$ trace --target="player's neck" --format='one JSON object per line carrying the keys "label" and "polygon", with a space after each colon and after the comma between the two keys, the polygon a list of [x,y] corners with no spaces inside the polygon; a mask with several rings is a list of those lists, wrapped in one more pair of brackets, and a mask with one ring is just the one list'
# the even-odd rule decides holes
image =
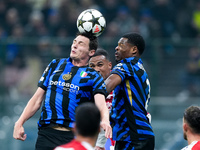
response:
{"label": "player's neck", "polygon": [[200,135],[196,134],[192,134],[194,135],[191,135],[187,137],[188,144],[189,146],[192,142],[196,141],[200,141]]}
{"label": "player's neck", "polygon": [[80,67],[89,65],[88,64],[88,60],[72,60],[72,64],[75,66]]}

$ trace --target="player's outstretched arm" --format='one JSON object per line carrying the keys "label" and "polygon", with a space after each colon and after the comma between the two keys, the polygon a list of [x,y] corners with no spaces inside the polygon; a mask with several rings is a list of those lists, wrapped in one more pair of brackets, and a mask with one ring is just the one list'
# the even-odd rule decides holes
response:
{"label": "player's outstretched arm", "polygon": [[39,87],[33,96],[29,101],[23,111],[20,117],[15,123],[13,134],[13,136],[15,139],[24,141],[26,139],[26,135],[24,131],[23,124],[30,118],[35,114],[40,107],[42,103],[45,92],[42,88]]}
{"label": "player's outstretched arm", "polygon": [[110,125],[109,117],[109,113],[108,109],[106,105],[105,96],[101,94],[96,94],[94,97],[96,106],[99,108],[101,115],[101,126],[105,131],[105,137],[108,138],[112,138],[112,129]]}
{"label": "player's outstretched arm", "polygon": [[122,80],[120,76],[116,74],[112,74],[105,80],[106,88],[107,92],[109,93],[114,90],[115,87],[120,84]]}

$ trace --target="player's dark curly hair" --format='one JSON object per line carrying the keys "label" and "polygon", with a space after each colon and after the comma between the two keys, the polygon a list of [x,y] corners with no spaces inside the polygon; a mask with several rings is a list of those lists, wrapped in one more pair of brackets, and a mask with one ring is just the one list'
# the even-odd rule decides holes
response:
{"label": "player's dark curly hair", "polygon": [[96,51],[98,47],[98,38],[90,33],[83,32],[83,33],[78,32],[77,35],[77,36],[80,35],[87,37],[90,41],[89,46],[89,50],[95,50]]}
{"label": "player's dark curly hair", "polygon": [[125,34],[121,37],[126,38],[129,40],[127,42],[135,46],[137,46],[137,47],[139,51],[139,53],[141,56],[144,51],[145,47],[145,42],[143,38],[140,34],[136,33],[129,33]]}
{"label": "player's dark curly hair", "polygon": [[192,129],[194,131],[192,132],[199,133],[200,133],[200,107],[196,106],[191,106],[187,108],[184,113],[184,119]]}

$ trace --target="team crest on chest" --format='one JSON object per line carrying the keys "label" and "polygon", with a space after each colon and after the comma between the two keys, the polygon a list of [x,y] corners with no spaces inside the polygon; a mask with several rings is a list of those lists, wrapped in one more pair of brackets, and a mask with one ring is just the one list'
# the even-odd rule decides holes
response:
{"label": "team crest on chest", "polygon": [[65,74],[62,76],[63,80],[69,80],[70,79],[72,75],[71,74],[73,73],[68,73],[66,74]]}

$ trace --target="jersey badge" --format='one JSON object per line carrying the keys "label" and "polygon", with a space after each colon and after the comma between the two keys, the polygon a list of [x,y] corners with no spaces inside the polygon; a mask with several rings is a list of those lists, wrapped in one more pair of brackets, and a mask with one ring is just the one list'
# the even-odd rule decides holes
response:
{"label": "jersey badge", "polygon": [[80,73],[81,78],[82,77],[86,77],[87,75],[87,73],[83,71]]}
{"label": "jersey badge", "polygon": [[73,73],[68,73],[66,74],[65,74],[61,77],[65,80],[69,80],[70,79],[72,75],[71,74]]}

